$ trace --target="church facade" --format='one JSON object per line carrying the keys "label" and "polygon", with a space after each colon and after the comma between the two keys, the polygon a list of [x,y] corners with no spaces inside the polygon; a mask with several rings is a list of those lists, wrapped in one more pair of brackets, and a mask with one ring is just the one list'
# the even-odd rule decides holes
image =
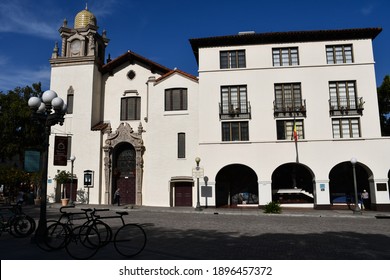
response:
{"label": "church facade", "polygon": [[[79,200],[80,193],[87,194],[89,204],[112,204],[114,191],[120,188],[121,204],[174,207],[193,207],[197,205],[215,207],[260,207],[275,200],[286,206],[326,209],[351,206],[355,188],[360,195],[365,189],[369,192],[370,208],[374,210],[390,210],[389,171],[390,139],[381,137],[380,130],[372,41],[381,32],[381,28],[370,28],[316,31],[265,33],[242,32],[236,35],[194,39],[189,40],[200,69],[197,77],[177,69],[170,69],[131,51],[111,60],[105,61],[105,50],[109,42],[104,31],[99,35],[96,19],[92,13],[86,9],[76,15],[74,26],[68,26],[66,20],[60,29],[61,47],[55,46],[51,60],[51,88],[68,103],[68,111],[63,126],[53,126],[50,149],[48,192],[53,200],[59,200],[62,192],[54,179],[58,170],[71,170],[70,160],[61,166],[55,164],[56,153],[61,139],[66,142],[68,157],[75,156],[72,200]],[[90,182],[83,180],[92,174]]]}

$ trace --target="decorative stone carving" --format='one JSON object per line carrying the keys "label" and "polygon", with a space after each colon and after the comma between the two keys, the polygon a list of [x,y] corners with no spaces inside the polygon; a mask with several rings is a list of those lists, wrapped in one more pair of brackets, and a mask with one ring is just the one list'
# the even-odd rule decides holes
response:
{"label": "decorative stone carving", "polygon": [[[142,138],[142,134],[144,132],[141,122],[138,128],[138,132],[134,132],[133,128],[127,123],[121,123],[115,132],[111,134],[111,126],[110,126],[107,138],[105,142],[103,149],[105,157],[104,158],[105,184],[106,190],[111,191],[112,187],[112,161],[113,151],[117,145],[123,143],[123,142],[131,144],[134,148],[136,152],[136,178],[135,182],[136,186],[136,205],[142,205],[142,188],[143,166],[143,155],[145,150],[144,143]],[[109,192],[108,198],[112,197]],[[108,200],[107,203],[111,203]]]}

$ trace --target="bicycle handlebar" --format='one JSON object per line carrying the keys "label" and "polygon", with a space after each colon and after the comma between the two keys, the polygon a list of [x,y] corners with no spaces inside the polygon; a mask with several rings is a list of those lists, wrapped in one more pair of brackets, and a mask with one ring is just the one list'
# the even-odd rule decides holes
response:
{"label": "bicycle handlebar", "polygon": [[75,206],[73,205],[66,205],[68,206],[63,206],[60,208],[60,212],[64,214],[67,213],[62,210],[64,209],[71,208],[75,208]]}

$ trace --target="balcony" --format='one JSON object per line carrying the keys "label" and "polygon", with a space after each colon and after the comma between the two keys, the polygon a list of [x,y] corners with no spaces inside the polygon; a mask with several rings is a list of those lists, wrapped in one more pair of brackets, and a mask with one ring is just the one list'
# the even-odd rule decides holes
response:
{"label": "balcony", "polygon": [[274,116],[275,118],[280,117],[294,117],[292,116],[299,117],[306,117],[306,100],[302,100],[299,102],[295,102],[294,104],[290,103],[287,105],[285,102],[284,104],[280,102],[274,101]]}
{"label": "balcony", "polygon": [[364,102],[362,97],[359,97],[357,101],[354,99],[341,98],[335,99],[330,99],[329,101],[330,115],[333,116],[354,115],[363,115],[364,106]]}
{"label": "balcony", "polygon": [[235,107],[233,104],[223,104],[219,103],[219,112],[220,120],[244,119],[251,119],[251,109],[250,102],[245,102],[247,103],[241,103],[239,107]]}

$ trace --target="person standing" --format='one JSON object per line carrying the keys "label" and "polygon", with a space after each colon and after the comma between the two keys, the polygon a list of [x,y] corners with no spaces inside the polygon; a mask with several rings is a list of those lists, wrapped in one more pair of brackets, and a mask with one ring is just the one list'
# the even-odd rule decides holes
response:
{"label": "person standing", "polygon": [[361,199],[362,197],[364,209],[368,209],[369,207],[369,193],[365,190],[364,189],[361,195]]}
{"label": "person standing", "polygon": [[116,202],[119,207],[120,205],[120,188],[117,188],[117,189],[114,194],[114,205]]}

